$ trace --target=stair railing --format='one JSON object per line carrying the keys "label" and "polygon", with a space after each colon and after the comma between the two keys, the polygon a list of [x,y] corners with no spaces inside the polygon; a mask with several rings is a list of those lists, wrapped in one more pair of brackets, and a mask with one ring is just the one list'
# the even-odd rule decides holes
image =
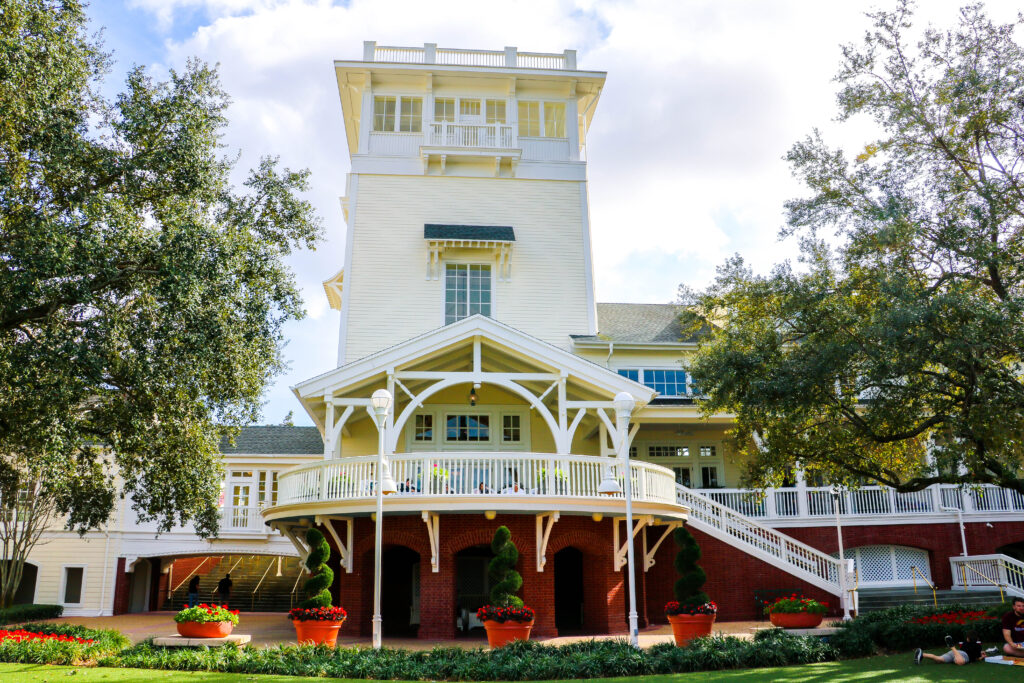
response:
{"label": "stair railing", "polygon": [[933,594],[933,605],[937,608],[937,597],[935,585],[915,566],[911,566],[911,572],[913,581],[915,596],[917,593],[917,578],[920,577],[923,582],[930,588]]}
{"label": "stair railing", "polygon": [[975,576],[982,578],[986,582],[990,583],[998,588],[1001,602],[1005,602],[1003,585],[972,566],[971,564],[965,562],[960,564],[961,577],[965,592],[968,590],[968,585],[966,572],[969,571]]}
{"label": "stair railing", "polygon": [[264,572],[259,581],[253,590],[251,596],[251,605],[250,610],[254,611],[255,602],[258,591],[264,580],[266,576],[274,565],[275,560],[271,560],[271,561],[267,568]]}

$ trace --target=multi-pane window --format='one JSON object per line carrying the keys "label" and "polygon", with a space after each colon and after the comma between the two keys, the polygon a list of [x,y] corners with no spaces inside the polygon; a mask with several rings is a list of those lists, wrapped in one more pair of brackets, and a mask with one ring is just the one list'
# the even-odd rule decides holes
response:
{"label": "multi-pane window", "polygon": [[459,114],[460,120],[478,119],[481,114],[481,102],[477,99],[459,99]]}
{"label": "multi-pane window", "polygon": [[419,414],[415,416],[414,433],[414,441],[419,442],[429,442],[433,441],[433,415],[429,414]]}
{"label": "multi-pane window", "polygon": [[700,446],[700,457],[716,457],[716,446]]}
{"label": "multi-pane window", "polygon": [[541,133],[540,102],[524,102],[522,101],[518,103],[518,132],[519,136],[532,137],[539,137]]}
{"label": "multi-pane window", "polygon": [[544,128],[543,135],[547,137],[562,138],[566,137],[565,132],[565,103],[544,102]]}
{"label": "multi-pane window", "polygon": [[64,574],[63,599],[63,604],[80,604],[82,601],[82,597],[84,574],[85,568],[80,567],[64,567]]}
{"label": "multi-pane window", "polygon": [[638,448],[635,446],[630,446],[629,449],[629,457],[632,458],[636,458],[638,455]]}
{"label": "multi-pane window", "polygon": [[403,97],[401,100],[401,109],[399,119],[399,130],[402,132],[422,132],[422,98],[414,97]]}
{"label": "multi-pane window", "polygon": [[689,467],[672,467],[676,483],[684,486],[691,487],[691,471]]}
{"label": "multi-pane window", "polygon": [[489,426],[490,416],[485,414],[471,415],[446,415],[446,440],[460,442],[484,442],[489,441]]}
{"label": "multi-pane window", "polygon": [[663,397],[678,397],[687,395],[687,376],[685,370],[650,368],[640,368],[638,369],[619,369],[618,374],[643,384],[655,390]]}
{"label": "multi-pane window", "polygon": [[521,441],[521,419],[519,415],[504,415],[502,418],[503,425],[502,434],[502,442],[516,443]]}
{"label": "multi-pane window", "polygon": [[491,124],[506,124],[506,104],[505,100],[488,99],[486,102],[486,123]]}
{"label": "multi-pane window", "polygon": [[718,466],[702,466],[701,470],[702,488],[715,488],[719,487]]}
{"label": "multi-pane window", "polygon": [[443,121],[448,122],[455,122],[455,98],[435,98],[434,103],[434,120],[439,122]]}
{"label": "multi-pane window", "polygon": [[452,323],[475,314],[491,316],[491,269],[489,265],[466,264],[447,264],[446,269],[445,294],[445,324]]}
{"label": "multi-pane window", "polygon": [[673,445],[648,445],[648,457],[689,457],[689,450],[687,446]]}
{"label": "multi-pane window", "polygon": [[276,505],[278,489],[277,471],[260,471],[258,475],[258,502],[260,507]]}
{"label": "multi-pane window", "polygon": [[620,369],[617,373],[633,381],[640,382],[640,373],[639,369]]}
{"label": "multi-pane window", "polygon": [[394,131],[396,118],[397,100],[396,96],[375,96],[374,101],[374,115],[373,130],[390,132]]}

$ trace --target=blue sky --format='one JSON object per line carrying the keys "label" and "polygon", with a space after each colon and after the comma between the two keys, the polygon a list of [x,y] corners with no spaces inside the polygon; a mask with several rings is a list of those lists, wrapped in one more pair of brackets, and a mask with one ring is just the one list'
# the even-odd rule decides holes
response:
{"label": "blue sky", "polygon": [[[529,51],[578,50],[580,67],[609,73],[587,142],[597,301],[664,302],[673,300],[679,283],[701,288],[727,256],[739,252],[759,271],[795,254],[795,242],[777,240],[784,200],[801,194],[781,156],[816,125],[834,142],[858,150],[870,139],[867,125],[835,125],[835,88],[831,80],[839,64],[841,43],[858,42],[869,23],[862,13],[882,3],[853,0],[844,3],[810,0],[530,0],[500,4],[466,0],[353,0],[345,4],[322,0],[94,0],[88,12],[116,61],[105,90],[115,94],[131,64],[145,64],[157,77],[194,56],[219,65],[223,84],[232,97],[225,152],[241,154],[236,181],[265,154],[279,155],[285,165],[312,170],[311,200],[324,221],[326,240],[316,252],[297,253],[290,259],[310,315],[286,327],[288,370],[267,389],[264,423],[278,423],[293,409],[297,424],[311,424],[288,387],[336,365],[338,317],[327,305],[320,282],[340,269],[344,254],[344,224],[339,203],[349,163],[331,60],[361,58],[363,39],[391,45],[437,44],[447,47],[498,49],[510,44]],[[921,9],[923,19],[950,26],[960,2],[928,0]],[[987,3],[991,17],[1012,21],[1019,3],[1004,1]]]}

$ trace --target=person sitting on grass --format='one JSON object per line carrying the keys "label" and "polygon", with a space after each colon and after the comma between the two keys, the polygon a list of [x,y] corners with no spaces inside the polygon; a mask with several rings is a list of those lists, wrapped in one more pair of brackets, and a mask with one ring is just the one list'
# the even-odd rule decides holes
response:
{"label": "person sitting on grass", "polygon": [[940,656],[926,653],[919,647],[915,653],[915,663],[920,664],[924,657],[939,663],[953,663],[957,665],[962,665],[982,661],[986,656],[982,648],[982,644],[974,631],[966,631],[965,640],[955,645],[951,635],[945,636],[945,641],[950,650]]}
{"label": "person sitting on grass", "polygon": [[1014,597],[1012,603],[1012,610],[1003,616],[1001,624],[1002,632],[1005,642],[1003,646],[1003,653],[1015,657],[1024,657],[1024,598]]}

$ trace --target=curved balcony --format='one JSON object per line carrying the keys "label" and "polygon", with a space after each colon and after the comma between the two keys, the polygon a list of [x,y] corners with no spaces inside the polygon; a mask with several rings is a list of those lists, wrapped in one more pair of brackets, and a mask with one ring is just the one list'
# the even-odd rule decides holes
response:
{"label": "curved balcony", "polygon": [[[625,508],[624,495],[600,495],[597,490],[609,466],[622,487],[622,467],[617,460],[605,457],[533,453],[451,452],[396,454],[389,457],[391,472],[399,491],[384,498],[385,509],[390,512],[470,512],[492,510],[531,512],[545,510],[582,514],[602,513],[621,514]],[[267,522],[313,514],[352,514],[369,513],[375,509],[376,456],[340,458],[296,467],[280,474],[278,504],[262,513]],[[630,462],[634,511],[638,514],[654,514],[685,518],[686,508],[677,502],[675,481],[671,471],[661,466],[643,462]]]}

